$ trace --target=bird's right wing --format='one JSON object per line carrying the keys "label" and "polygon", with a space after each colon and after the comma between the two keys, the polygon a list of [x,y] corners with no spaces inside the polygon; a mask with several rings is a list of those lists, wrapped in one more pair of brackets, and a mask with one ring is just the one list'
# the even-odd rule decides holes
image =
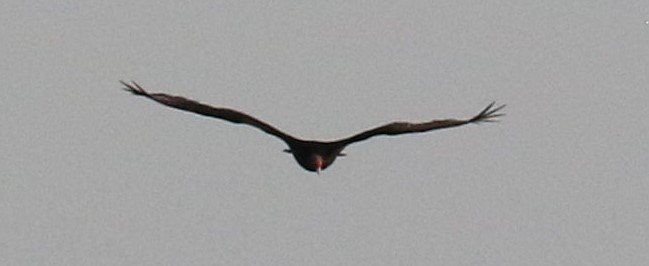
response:
{"label": "bird's right wing", "polygon": [[287,142],[292,142],[295,138],[285,133],[262,121],[244,113],[231,109],[214,107],[189,99],[183,97],[170,95],[162,93],[150,93],[145,90],[138,84],[133,81],[131,85],[123,81],[119,81],[126,87],[124,89],[136,95],[145,97],[167,106],[202,115],[221,119],[235,123],[242,123],[256,127],[267,133],[275,136]]}
{"label": "bird's right wing", "polygon": [[427,122],[419,123],[399,122],[395,122],[374,128],[352,136],[348,138],[337,141],[335,141],[346,145],[356,142],[365,140],[374,136],[381,135],[395,135],[413,133],[425,132],[433,130],[460,126],[472,123],[489,122],[495,122],[495,118],[505,115],[502,113],[497,113],[506,106],[503,105],[493,108],[495,102],[493,102],[480,112],[480,113],[469,119],[462,120],[454,119],[434,120]]}

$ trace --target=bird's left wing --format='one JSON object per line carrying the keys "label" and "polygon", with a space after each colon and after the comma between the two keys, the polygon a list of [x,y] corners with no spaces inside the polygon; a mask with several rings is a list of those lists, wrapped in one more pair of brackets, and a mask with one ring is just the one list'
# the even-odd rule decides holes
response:
{"label": "bird's left wing", "polygon": [[399,122],[395,122],[374,128],[360,133],[347,138],[336,141],[345,145],[360,141],[362,141],[377,135],[395,135],[413,133],[425,132],[433,130],[460,126],[472,123],[489,122],[495,122],[495,118],[505,115],[498,112],[505,107],[505,105],[501,105],[493,109],[495,102],[492,102],[478,114],[469,119],[462,120],[454,119],[434,120],[427,122],[419,123]]}
{"label": "bird's left wing", "polygon": [[214,107],[189,99],[183,97],[170,95],[162,93],[150,93],[145,90],[138,84],[134,82],[130,84],[123,81],[119,81],[126,87],[125,90],[139,96],[143,96],[150,99],[167,106],[215,118],[223,119],[235,123],[241,123],[250,125],[258,128],[267,133],[275,136],[283,140],[288,143],[294,141],[295,138],[258,119],[244,113],[231,109]]}

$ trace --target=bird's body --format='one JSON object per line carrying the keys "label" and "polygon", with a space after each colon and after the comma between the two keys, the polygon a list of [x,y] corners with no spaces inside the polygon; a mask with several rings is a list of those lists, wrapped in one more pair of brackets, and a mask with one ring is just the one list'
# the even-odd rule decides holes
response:
{"label": "bird's body", "polygon": [[299,164],[306,170],[319,172],[325,169],[333,163],[338,156],[342,156],[342,151],[345,147],[343,143],[332,142],[310,141],[298,140],[289,144],[290,149],[284,151],[291,153]]}
{"label": "bird's body", "polygon": [[248,124],[283,140],[290,148],[284,151],[292,154],[297,162],[306,170],[318,173],[331,165],[338,156],[343,156],[342,151],[347,145],[379,135],[394,135],[424,132],[437,129],[455,127],[471,123],[492,122],[503,114],[498,112],[505,106],[503,105],[493,108],[494,103],[490,104],[477,115],[469,119],[464,120],[452,119],[437,120],[421,123],[395,122],[374,128],[349,137],[334,141],[302,140],[285,133],[262,121],[244,113],[232,109],[213,107],[186,98],[160,93],[149,93],[136,83],[130,84],[120,81],[124,85],[126,90],[136,95],[146,97],[157,102],[171,107],[198,114],[221,119],[236,123]]}

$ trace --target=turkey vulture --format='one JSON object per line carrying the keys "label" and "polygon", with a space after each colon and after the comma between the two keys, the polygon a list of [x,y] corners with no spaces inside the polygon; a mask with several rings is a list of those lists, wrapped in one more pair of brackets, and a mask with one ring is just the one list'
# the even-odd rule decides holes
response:
{"label": "turkey vulture", "polygon": [[378,135],[397,135],[401,134],[425,132],[433,130],[460,126],[473,123],[488,122],[495,122],[495,118],[505,115],[498,112],[506,106],[504,104],[494,108],[494,101],[472,118],[463,120],[454,119],[434,120],[422,123],[394,122],[365,131],[349,137],[334,141],[302,140],[285,133],[262,121],[244,113],[232,109],[209,106],[187,98],[160,93],[149,93],[138,84],[133,81],[131,85],[121,80],[125,90],[139,96],[145,97],[167,106],[202,115],[226,120],[235,123],[241,123],[253,126],[284,141],[290,147],[284,151],[292,154],[297,162],[305,169],[319,173],[331,165],[338,156],[343,156],[342,150],[349,144],[365,140]]}

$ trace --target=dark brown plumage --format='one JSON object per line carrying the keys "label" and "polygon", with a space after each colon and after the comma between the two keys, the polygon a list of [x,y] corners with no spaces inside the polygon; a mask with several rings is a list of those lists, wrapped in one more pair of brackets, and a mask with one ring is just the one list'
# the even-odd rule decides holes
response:
{"label": "dark brown plumage", "polygon": [[394,135],[425,132],[433,130],[460,126],[472,123],[493,122],[495,118],[505,115],[499,112],[505,105],[494,108],[493,102],[472,118],[464,120],[452,119],[436,120],[420,123],[394,122],[365,131],[347,138],[334,141],[324,141],[302,140],[285,133],[266,123],[244,113],[232,109],[212,107],[187,98],[159,93],[149,93],[138,84],[134,82],[130,84],[120,81],[127,88],[123,89],[136,95],[145,97],[167,106],[202,115],[226,120],[235,123],[241,123],[251,125],[283,140],[289,147],[285,152],[292,153],[297,162],[306,170],[319,172],[331,165],[338,156],[343,156],[342,151],[349,144],[365,140],[378,135]]}

